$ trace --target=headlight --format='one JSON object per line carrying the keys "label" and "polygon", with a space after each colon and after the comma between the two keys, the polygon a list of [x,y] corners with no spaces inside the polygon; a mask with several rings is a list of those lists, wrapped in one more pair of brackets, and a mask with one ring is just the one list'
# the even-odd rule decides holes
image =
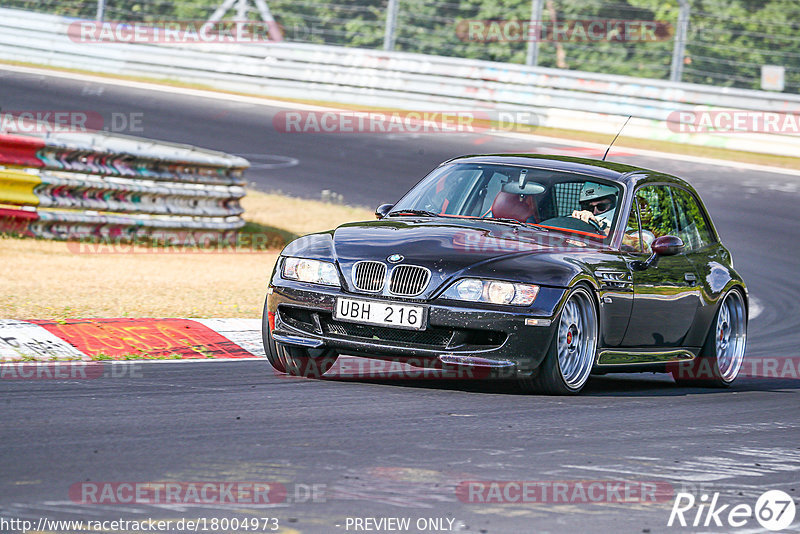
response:
{"label": "headlight", "polygon": [[480,280],[474,279],[465,279],[454,285],[458,299],[469,301],[476,301],[480,300],[483,294],[483,284]]}
{"label": "headlight", "polygon": [[534,302],[539,290],[539,286],[528,284],[470,278],[457,281],[449,286],[442,296],[443,298],[466,301],[521,306],[528,306]]}
{"label": "headlight", "polygon": [[282,276],[287,279],[318,284],[334,286],[340,286],[339,278],[336,268],[333,263],[309,259],[297,258],[290,257],[284,259],[282,269]]}

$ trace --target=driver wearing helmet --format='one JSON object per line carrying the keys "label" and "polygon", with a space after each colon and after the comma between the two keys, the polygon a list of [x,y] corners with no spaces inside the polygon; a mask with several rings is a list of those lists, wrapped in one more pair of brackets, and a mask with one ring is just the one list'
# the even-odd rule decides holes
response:
{"label": "driver wearing helmet", "polygon": [[590,224],[594,223],[600,228],[605,235],[608,235],[616,210],[618,189],[612,186],[599,184],[591,182],[586,182],[582,188],[579,199],[581,210],[574,210],[570,217],[579,219]]}

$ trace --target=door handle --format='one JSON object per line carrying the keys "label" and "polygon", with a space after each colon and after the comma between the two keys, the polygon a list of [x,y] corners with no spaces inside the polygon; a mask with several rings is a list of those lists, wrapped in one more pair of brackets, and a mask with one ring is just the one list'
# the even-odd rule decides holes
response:
{"label": "door handle", "polygon": [[684,277],[685,281],[689,283],[690,285],[694,285],[697,281],[696,275],[693,273],[685,273]]}

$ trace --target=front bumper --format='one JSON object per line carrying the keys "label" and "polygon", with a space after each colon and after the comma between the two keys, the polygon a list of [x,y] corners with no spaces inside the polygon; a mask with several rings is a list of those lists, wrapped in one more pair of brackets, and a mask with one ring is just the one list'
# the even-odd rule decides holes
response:
{"label": "front bumper", "polygon": [[[264,312],[275,342],[313,348],[329,348],[341,353],[411,362],[422,366],[444,364],[512,369],[521,374],[529,374],[542,362],[554,336],[555,324],[549,324],[556,313],[565,294],[565,289],[543,287],[532,307],[500,309],[496,306],[477,307],[472,304],[440,299],[426,302],[407,299],[389,299],[345,292],[338,288],[323,287],[280,279],[280,285],[271,285]],[[427,310],[427,328],[421,332],[379,326],[340,322],[332,319],[337,296],[374,300],[387,300],[425,306]],[[531,322],[548,326],[530,326]]]}

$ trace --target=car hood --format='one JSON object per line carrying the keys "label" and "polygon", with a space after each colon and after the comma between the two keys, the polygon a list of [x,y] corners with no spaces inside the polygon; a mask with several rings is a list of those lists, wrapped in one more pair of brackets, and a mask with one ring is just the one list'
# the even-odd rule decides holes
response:
{"label": "car hood", "polygon": [[389,256],[403,256],[396,264],[423,266],[431,271],[431,282],[420,298],[430,297],[451,280],[465,276],[527,281],[544,285],[563,287],[583,269],[575,254],[594,255],[602,252],[598,243],[557,232],[511,224],[483,220],[404,217],[345,224],[330,232],[305,236],[288,245],[282,254],[332,260],[338,262],[346,289],[352,290],[352,270],[355,263],[364,260],[379,261],[390,265]]}
{"label": "car hood", "polygon": [[545,229],[481,220],[459,219],[419,219],[397,218],[345,224],[335,230],[333,236],[334,251],[339,261],[366,259],[367,254],[371,259],[383,261],[392,254],[399,254],[405,257],[404,263],[416,262],[429,267],[446,263],[450,269],[511,255],[571,251],[582,251],[589,247],[597,248],[597,243],[579,238],[570,238],[559,232],[550,232]]}

